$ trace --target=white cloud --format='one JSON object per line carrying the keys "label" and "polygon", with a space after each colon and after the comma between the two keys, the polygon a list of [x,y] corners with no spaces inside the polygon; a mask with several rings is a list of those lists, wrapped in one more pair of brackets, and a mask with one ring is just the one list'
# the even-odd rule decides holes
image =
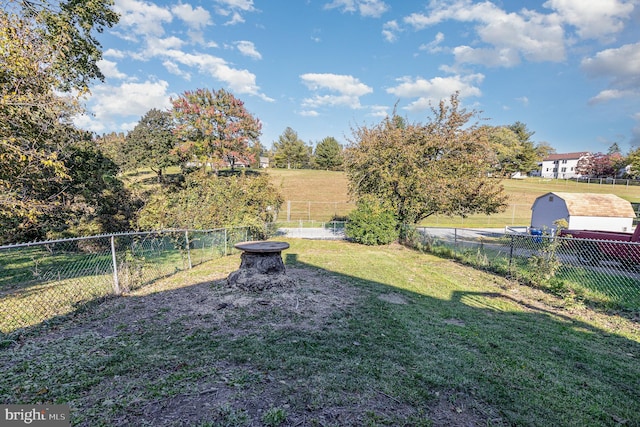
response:
{"label": "white cloud", "polygon": [[103,54],[103,57],[108,57],[112,58],[121,59],[126,57],[126,53],[119,50],[110,48],[110,49],[105,50]]}
{"label": "white cloud", "polygon": [[445,37],[442,32],[438,32],[435,37],[434,40],[426,44],[421,45],[418,50],[424,50],[429,52],[430,53],[436,53],[442,51],[442,47],[439,45],[444,41]]}
{"label": "white cloud", "polygon": [[187,72],[182,70],[175,62],[168,60],[164,61],[163,60],[163,65],[168,72],[170,73],[181,77],[188,81],[192,80],[191,79],[191,74]]}
{"label": "white cloud", "polygon": [[629,97],[637,96],[640,94],[636,91],[629,90],[607,89],[603,90],[589,100],[589,104],[593,105],[596,104],[605,103],[614,100]]}
{"label": "white cloud", "polygon": [[[414,13],[404,18],[405,23],[418,30],[449,20],[477,23],[476,30],[480,40],[488,45],[476,47],[462,46],[457,49],[456,62],[461,63],[477,63],[495,66],[511,66],[517,64],[520,56],[530,61],[561,61],[565,58],[564,35],[561,18],[556,14],[542,14],[524,9],[518,13],[508,13],[489,2],[473,3],[469,0],[458,0],[451,2],[431,2],[431,9],[428,14]],[[493,56],[497,54],[501,57],[496,60]]]}
{"label": "white cloud", "polygon": [[317,111],[313,110],[302,110],[304,111],[300,111],[298,114],[305,117],[317,117],[320,115]]}
{"label": "white cloud", "polygon": [[607,77],[612,78],[615,83],[624,86],[638,85],[640,77],[640,42],[633,44],[628,44],[615,48],[608,49],[598,52],[594,57],[582,59],[581,66],[590,77]]}
{"label": "white cloud", "polygon": [[211,18],[208,11],[199,6],[194,9],[190,4],[177,4],[172,7],[171,11],[182,20],[186,23],[188,27],[196,30],[200,30],[206,26],[211,24]]}
{"label": "white cloud", "polygon": [[374,105],[370,107],[370,111],[369,115],[375,117],[383,118],[388,116],[389,114],[388,112],[389,108],[388,106]]}
{"label": "white cloud", "polygon": [[248,12],[254,11],[255,9],[253,5],[253,0],[214,0],[219,4],[227,8],[236,10],[240,10]]}
{"label": "white cloud", "polygon": [[[124,83],[119,86],[107,85],[99,85],[92,89],[92,95],[86,100],[93,114],[92,118],[85,115],[76,118],[75,123],[81,128],[96,132],[102,132],[106,129],[118,128],[116,123],[120,123],[122,118],[134,116],[137,120],[152,108],[165,109],[170,107],[170,94],[167,93],[168,83],[161,80],[159,81],[147,81],[143,83]],[[130,129],[119,128],[123,131]]]}
{"label": "white cloud", "polygon": [[244,55],[254,59],[262,59],[262,55],[257,51],[253,42],[247,41],[239,41],[235,43],[238,50]]}
{"label": "white cloud", "polygon": [[529,101],[528,97],[524,96],[522,97],[515,98],[515,100],[522,104],[522,105],[526,107],[529,105]]}
{"label": "white cloud", "polygon": [[563,21],[576,27],[578,35],[583,38],[601,38],[621,31],[624,27],[624,20],[629,19],[634,8],[633,3],[616,0],[549,0],[542,6],[555,10],[561,17]]}
{"label": "white cloud", "polygon": [[108,60],[102,59],[97,64],[103,74],[107,78],[124,79],[128,76],[117,69],[117,63]]}
{"label": "white cloud", "polygon": [[443,99],[448,99],[454,92],[459,92],[461,99],[468,97],[477,97],[481,96],[481,91],[476,85],[483,81],[485,75],[479,74],[472,74],[465,76],[458,75],[447,77],[436,77],[431,79],[404,77],[397,80],[401,83],[394,87],[387,89],[387,92],[401,98],[418,98],[405,108],[411,111],[420,111],[425,110],[438,103]]}
{"label": "white cloud", "polygon": [[245,21],[241,13],[249,12],[253,12],[256,10],[253,4],[253,0],[215,0],[219,5],[215,12],[222,16],[232,16],[224,25],[233,25],[246,22]]}
{"label": "white cloud", "polygon": [[160,36],[164,34],[164,29],[163,25],[172,21],[172,15],[170,11],[155,4],[143,1],[131,0],[115,0],[114,10],[120,14],[120,20],[118,25],[130,29],[134,34],[154,36]]}
{"label": "white cloud", "polygon": [[517,50],[509,48],[474,48],[467,46],[459,46],[453,49],[453,51],[457,63],[465,63],[480,64],[491,67],[511,67],[519,64],[521,60]]}
{"label": "white cloud", "polygon": [[594,57],[582,59],[581,66],[588,76],[594,78],[604,78],[609,80],[609,88],[602,91],[588,102],[592,104],[599,103],[626,97],[635,97],[640,98],[640,43],[623,45],[617,48],[608,49],[598,52]]}
{"label": "white cloud", "polygon": [[201,73],[209,75],[227,84],[232,91],[241,94],[248,94],[257,96],[266,101],[272,102],[273,100],[260,92],[260,88],[256,83],[256,76],[247,70],[236,69],[229,66],[224,59],[207,54],[196,54],[188,53],[176,50],[165,51],[163,55],[176,63],[191,67],[196,67]]}
{"label": "white cloud", "polygon": [[336,8],[341,10],[343,13],[347,12],[352,13],[356,12],[365,17],[372,17],[376,18],[379,17],[387,11],[389,7],[384,1],[380,0],[334,0],[330,3],[325,4],[325,9],[332,9]]}
{"label": "white cloud", "polygon": [[179,49],[183,47],[184,41],[177,37],[173,36],[165,38],[160,38],[150,37],[146,39],[147,48],[141,52],[143,56],[147,57],[147,58],[156,56],[161,55],[168,50]]}
{"label": "white cloud", "polygon": [[328,73],[323,74],[315,73],[308,73],[300,76],[304,83],[312,90],[328,89],[329,90],[352,96],[361,96],[367,94],[372,93],[373,89],[361,82],[355,77],[347,75],[340,75]]}
{"label": "white cloud", "polygon": [[337,94],[322,94],[318,93],[311,98],[307,98],[303,100],[303,106],[307,108],[315,108],[323,106],[345,106],[353,109],[357,109],[361,108],[360,97],[373,92],[373,89],[362,83],[356,78],[346,75],[306,73],[300,76],[304,84],[311,90],[315,92],[337,92]]}
{"label": "white cloud", "polygon": [[385,23],[383,26],[382,34],[386,41],[393,42],[397,40],[397,33],[402,31],[396,19]]}

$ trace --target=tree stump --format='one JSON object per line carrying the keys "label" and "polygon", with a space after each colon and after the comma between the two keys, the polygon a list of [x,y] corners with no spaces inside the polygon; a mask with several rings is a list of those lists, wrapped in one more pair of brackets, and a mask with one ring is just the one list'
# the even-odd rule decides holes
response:
{"label": "tree stump", "polygon": [[285,242],[245,242],[236,244],[235,247],[243,252],[241,256],[241,264],[239,270],[232,272],[227,279],[227,284],[244,290],[255,291],[260,291],[275,287],[290,287],[294,285],[294,281],[286,275],[286,270],[281,255],[281,251],[288,248],[289,244]]}

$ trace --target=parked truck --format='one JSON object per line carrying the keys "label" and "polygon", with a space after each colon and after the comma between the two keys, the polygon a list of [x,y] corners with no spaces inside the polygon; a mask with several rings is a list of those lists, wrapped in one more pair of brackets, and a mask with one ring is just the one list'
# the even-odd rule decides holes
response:
{"label": "parked truck", "polygon": [[627,265],[640,266],[640,225],[635,228],[633,233],[587,230],[573,230],[567,229],[563,230],[558,234],[562,237],[577,239],[586,239],[587,241],[578,245],[578,257],[580,261],[586,264],[596,265],[603,261],[609,260],[618,261]]}

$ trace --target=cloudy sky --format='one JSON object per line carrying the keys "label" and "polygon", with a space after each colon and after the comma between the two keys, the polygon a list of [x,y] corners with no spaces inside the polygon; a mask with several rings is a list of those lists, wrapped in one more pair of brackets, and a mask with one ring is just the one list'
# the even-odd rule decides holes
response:
{"label": "cloudy sky", "polygon": [[262,143],[269,149],[287,127],[292,127],[305,142],[314,143],[329,135],[346,144],[355,126],[375,124],[394,109],[411,122],[427,122],[431,107],[458,90],[465,108],[478,110],[489,125],[505,125],[520,121],[536,132],[532,140],[549,142],[558,152],[605,151],[615,141],[625,152],[640,145],[640,0],[501,0],[485,1],[459,0],[442,1],[368,0],[114,0],[121,17],[120,24],[98,36],[105,54],[100,66],[107,80],[94,86],[86,105],[91,114],[77,119],[80,126],[99,133],[130,130],[150,108],[168,109],[171,98],[196,88],[226,89],[245,102],[247,109],[263,123]]}

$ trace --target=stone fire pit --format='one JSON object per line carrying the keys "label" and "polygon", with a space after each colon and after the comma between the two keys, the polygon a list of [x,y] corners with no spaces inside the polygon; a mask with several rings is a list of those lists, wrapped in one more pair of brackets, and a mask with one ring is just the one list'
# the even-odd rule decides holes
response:
{"label": "stone fire pit", "polygon": [[281,256],[281,252],[289,247],[289,243],[274,241],[254,241],[252,242],[244,242],[236,244],[235,248],[243,251],[241,258],[241,264],[239,270],[232,272],[227,278],[227,284],[244,290],[260,291],[274,287],[290,287],[294,285],[294,281],[286,275],[286,270]]}

